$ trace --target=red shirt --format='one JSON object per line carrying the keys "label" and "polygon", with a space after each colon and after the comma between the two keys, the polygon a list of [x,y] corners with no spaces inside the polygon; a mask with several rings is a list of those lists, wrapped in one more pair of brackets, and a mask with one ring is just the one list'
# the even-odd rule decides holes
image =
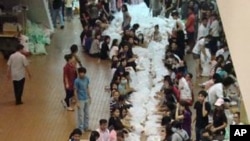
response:
{"label": "red shirt", "polygon": [[74,88],[74,80],[77,78],[76,67],[75,65],[68,63],[64,66],[63,72],[63,76],[64,86],[66,90],[66,79],[64,78],[67,78],[69,87],[68,89],[71,90],[75,89]]}
{"label": "red shirt", "polygon": [[186,31],[190,33],[196,32],[195,31],[195,16],[193,13],[189,15],[186,22]]}

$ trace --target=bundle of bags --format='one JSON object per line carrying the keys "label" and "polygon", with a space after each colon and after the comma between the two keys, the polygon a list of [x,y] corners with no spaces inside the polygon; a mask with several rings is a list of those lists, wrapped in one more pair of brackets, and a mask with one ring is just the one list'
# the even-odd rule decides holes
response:
{"label": "bundle of bags", "polygon": [[51,40],[50,37],[53,32],[49,29],[45,28],[44,26],[33,23],[32,22],[28,20],[27,23],[27,32],[26,34],[29,39],[28,47],[31,54],[38,55],[46,55],[47,53],[45,46],[50,44]]}

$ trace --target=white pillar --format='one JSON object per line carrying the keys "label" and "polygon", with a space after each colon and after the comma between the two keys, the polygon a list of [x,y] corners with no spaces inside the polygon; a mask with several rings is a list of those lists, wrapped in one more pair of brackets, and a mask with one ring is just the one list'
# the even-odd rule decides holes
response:
{"label": "white pillar", "polygon": [[[241,109],[242,115],[244,120],[248,120],[248,123],[250,120],[250,102],[248,102],[250,99],[250,67],[249,58],[250,54],[249,39],[249,34],[250,17],[246,15],[250,12],[250,1],[248,0],[217,0],[217,2],[222,21],[226,36],[229,48],[232,58],[240,88],[242,96],[243,104],[242,108]],[[245,111],[244,109],[245,106]]]}

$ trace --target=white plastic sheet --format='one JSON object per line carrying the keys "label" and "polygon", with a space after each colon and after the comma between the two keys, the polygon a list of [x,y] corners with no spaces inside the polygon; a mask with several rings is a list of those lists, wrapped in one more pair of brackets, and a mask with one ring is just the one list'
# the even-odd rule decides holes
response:
{"label": "white plastic sheet", "polygon": [[[161,80],[162,80],[164,76],[169,74],[168,70],[165,67],[163,61],[165,55],[166,45],[168,45],[168,32],[170,33],[175,24],[175,20],[157,17],[151,17],[148,9],[144,3],[140,3],[142,4],[127,7],[132,18],[131,26],[132,24],[137,23],[141,26],[137,31],[145,35],[145,40],[149,39],[152,34],[154,29],[153,27],[157,24],[159,25],[161,33],[163,37],[162,41],[158,43],[153,41],[149,43],[147,48],[143,48],[139,47],[133,48],[133,52],[138,55],[138,59],[136,60],[137,66],[142,70],[135,73],[132,71],[131,78],[131,86],[137,91],[131,94],[130,100],[132,103],[133,107],[128,110],[132,116],[130,123],[134,126],[134,131],[130,133],[126,141],[139,141],[141,137],[142,132],[148,136],[148,141],[156,141],[160,140],[160,133],[159,129],[160,125],[158,121],[161,117],[153,114],[156,110],[156,106],[159,101],[154,98],[155,93],[160,90],[162,84]],[[108,29],[103,32],[103,35],[109,35],[111,39],[115,39],[121,40],[121,35],[122,13],[120,12],[114,15],[115,18],[112,22]]]}

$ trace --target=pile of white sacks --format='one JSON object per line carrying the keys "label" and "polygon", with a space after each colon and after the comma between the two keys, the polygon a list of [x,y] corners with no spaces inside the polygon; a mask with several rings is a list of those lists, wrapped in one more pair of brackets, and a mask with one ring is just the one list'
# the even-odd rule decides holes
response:
{"label": "pile of white sacks", "polygon": [[[158,17],[150,17],[149,10],[144,3],[141,4],[127,7],[132,18],[131,26],[132,25],[137,22],[140,26],[138,32],[144,34],[147,41],[152,34],[154,29],[153,27],[157,24],[159,25],[163,40],[159,43],[152,41],[149,43],[147,48],[137,47],[133,48],[133,52],[138,55],[137,65],[142,71],[134,72],[130,72],[131,80],[131,85],[136,91],[131,95],[130,100],[132,103],[133,107],[128,110],[132,114],[131,124],[134,128],[134,131],[129,134],[127,141],[140,141],[142,133],[148,137],[146,141],[160,141],[160,123],[158,122],[160,118],[159,115],[155,115],[156,107],[159,101],[154,98],[157,91],[159,91],[163,84],[162,80],[165,75],[168,75],[168,71],[165,67],[163,61],[165,55],[166,45],[168,45],[168,37],[167,33],[170,32],[171,34],[171,30],[175,24],[174,20]],[[103,35],[109,35],[111,38],[111,40],[115,38],[121,40],[121,36],[122,12],[115,14],[115,18],[108,29],[104,31]]]}
{"label": "pile of white sacks", "polygon": [[135,129],[130,135],[131,139],[127,139],[129,140],[133,139],[133,141],[140,141],[141,133],[144,133],[144,135],[148,136],[148,141],[156,141],[160,140],[160,134],[159,130],[161,126],[159,122],[160,116],[154,114],[156,111],[156,107],[159,101],[154,98],[156,92],[160,90],[162,84],[161,80],[162,80],[164,76],[168,74],[168,72],[164,65],[162,60],[165,54],[165,45],[161,43],[151,42],[147,48],[134,48],[133,50],[136,55],[137,53],[139,57],[138,62],[139,67],[144,69],[135,73],[137,74],[131,76],[132,80],[131,86],[135,88],[136,92],[131,95],[130,100],[132,103],[133,107],[128,110],[132,116],[131,124]]}

